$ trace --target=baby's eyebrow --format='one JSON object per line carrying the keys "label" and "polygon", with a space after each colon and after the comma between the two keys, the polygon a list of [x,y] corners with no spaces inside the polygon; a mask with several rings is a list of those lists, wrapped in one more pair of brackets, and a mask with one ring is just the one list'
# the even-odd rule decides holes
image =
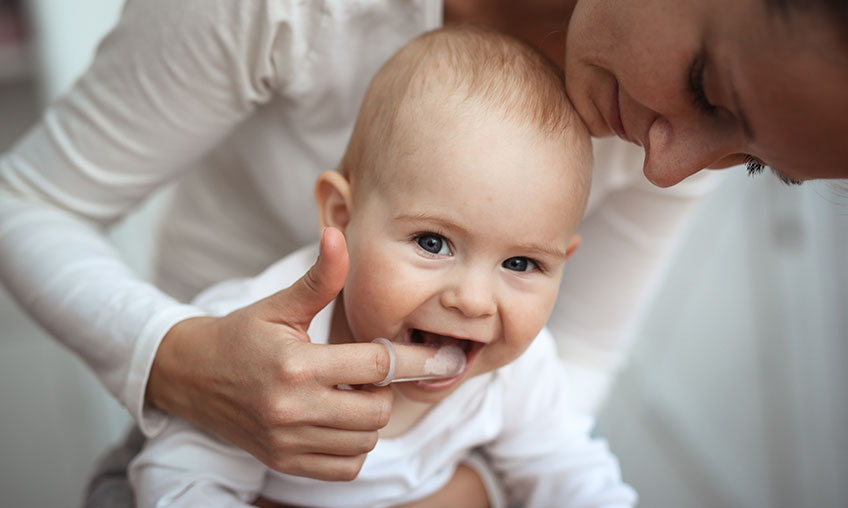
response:
{"label": "baby's eyebrow", "polygon": [[469,230],[463,226],[451,220],[441,217],[434,216],[424,212],[421,213],[400,215],[394,218],[395,220],[407,222],[425,222],[439,226],[441,228],[452,231],[457,231],[464,234],[468,234]]}
{"label": "baby's eyebrow", "polygon": [[521,245],[520,247],[529,251],[534,251],[541,254],[557,258],[564,260],[567,258],[566,251],[550,246],[535,244],[529,244],[525,245]]}
{"label": "baby's eyebrow", "polygon": [[[438,217],[425,213],[398,215],[395,220],[407,222],[425,222],[433,225],[448,232],[455,231],[467,236],[471,233],[469,229],[451,220],[442,217]],[[565,260],[567,257],[566,250],[552,245],[533,243],[519,243],[513,244],[513,248],[522,252],[534,253]]]}

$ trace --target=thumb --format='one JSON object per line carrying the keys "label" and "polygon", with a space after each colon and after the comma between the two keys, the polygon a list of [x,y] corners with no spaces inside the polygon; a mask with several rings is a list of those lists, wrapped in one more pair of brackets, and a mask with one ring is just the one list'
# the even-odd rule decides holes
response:
{"label": "thumb", "polygon": [[318,259],[303,276],[288,288],[266,298],[264,304],[271,314],[268,320],[292,326],[298,326],[305,330],[315,315],[333,300],[343,288],[347,277],[349,261],[347,249],[344,235],[337,228],[327,227],[322,232],[320,242]]}

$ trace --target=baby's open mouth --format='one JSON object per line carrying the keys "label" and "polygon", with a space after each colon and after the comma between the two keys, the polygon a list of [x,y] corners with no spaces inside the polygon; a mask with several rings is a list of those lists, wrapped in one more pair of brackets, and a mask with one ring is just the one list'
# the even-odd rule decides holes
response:
{"label": "baby's open mouth", "polygon": [[410,329],[408,334],[410,343],[415,344],[420,344],[432,347],[439,348],[445,346],[454,346],[459,348],[466,354],[466,365],[470,364],[476,354],[485,344],[474,340],[458,338],[446,335],[443,335],[419,329]]}

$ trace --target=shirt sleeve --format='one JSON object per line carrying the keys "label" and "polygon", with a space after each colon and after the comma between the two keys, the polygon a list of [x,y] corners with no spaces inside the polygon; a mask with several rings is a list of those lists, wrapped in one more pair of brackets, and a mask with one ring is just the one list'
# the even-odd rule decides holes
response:
{"label": "shirt sleeve", "polygon": [[129,0],[114,31],[99,46],[94,63],[68,94],[48,109],[41,121],[0,160],[0,277],[18,303],[42,326],[89,365],[112,394],[127,408],[148,436],[164,423],[162,415],[144,404],[144,393],[151,364],[163,335],[177,322],[200,313],[199,309],[178,303],[132,273],[103,235],[104,230],[213,147],[253,111],[289,86],[289,79],[307,53],[311,12],[300,2],[275,1],[235,2],[227,0]]}
{"label": "shirt sleeve", "polygon": [[593,424],[591,416],[574,412],[568,399],[572,389],[567,386],[562,364],[557,361],[552,337],[545,329],[521,358],[500,372],[505,386],[504,410],[504,425],[501,436],[485,448],[496,471],[501,474],[511,506],[516,505],[527,507],[567,506],[576,508],[631,507],[636,503],[636,493],[622,481],[618,463],[603,441],[591,439],[589,434]]}
{"label": "shirt sleeve", "polygon": [[[557,342],[558,353],[565,364],[573,394],[571,403],[577,410],[595,413],[604,401],[615,374],[626,360],[633,338],[633,325],[640,314],[645,310],[685,226],[699,203],[716,185],[718,175],[704,171],[671,188],[663,189],[656,187],[645,179],[638,167],[641,161],[641,151],[624,151],[626,157],[608,158],[596,155],[596,173],[609,170],[624,172],[628,181],[605,194],[591,213],[585,217],[578,230],[582,240],[580,247],[566,265],[559,295],[548,324]],[[602,149],[615,148],[609,140],[596,140]],[[599,167],[599,163],[633,167],[613,168]]]}

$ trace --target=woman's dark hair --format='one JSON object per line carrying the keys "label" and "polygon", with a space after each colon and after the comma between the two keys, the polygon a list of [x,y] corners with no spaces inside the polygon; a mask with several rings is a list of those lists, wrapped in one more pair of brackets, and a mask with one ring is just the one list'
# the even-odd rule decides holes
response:
{"label": "woman's dark hair", "polygon": [[848,48],[848,1],[844,0],[765,0],[768,6],[776,9],[786,14],[792,11],[818,11],[828,19],[832,21],[840,36],[843,42]]}

